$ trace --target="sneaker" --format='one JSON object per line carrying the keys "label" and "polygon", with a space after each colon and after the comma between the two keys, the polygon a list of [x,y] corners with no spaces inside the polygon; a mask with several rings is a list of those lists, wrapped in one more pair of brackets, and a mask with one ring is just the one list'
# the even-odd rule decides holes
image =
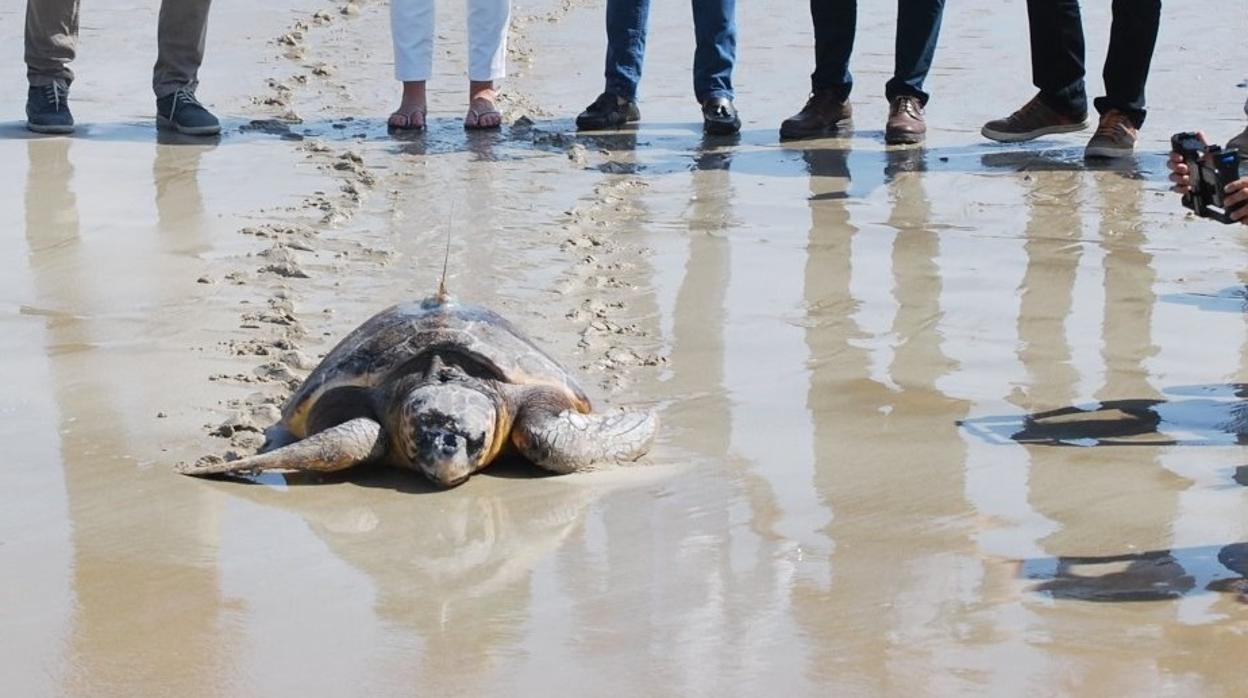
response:
{"label": "sneaker", "polygon": [[29,87],[26,107],[27,127],[30,131],[48,134],[66,134],[74,131],[74,121],[68,103],[69,86],[64,80],[54,80],[51,84]]}
{"label": "sneaker", "polygon": [[981,134],[988,139],[1000,142],[1018,142],[1030,140],[1046,134],[1070,132],[1086,129],[1086,114],[1063,114],[1046,105],[1038,95],[1008,117],[988,122],[981,128]]}
{"label": "sneaker", "polygon": [[889,144],[916,144],[924,141],[926,130],[922,103],[918,97],[911,95],[901,95],[891,100],[889,114],[885,131],[885,142]]}
{"label": "sneaker", "polygon": [[600,130],[616,128],[629,123],[634,123],[640,120],[640,112],[636,103],[619,97],[611,93],[604,92],[575,119],[578,130]]}
{"label": "sneaker", "polygon": [[187,135],[218,135],[221,129],[218,119],[205,108],[196,98],[194,93],[195,85],[188,85],[178,89],[173,93],[157,99],[157,122],[159,127],[168,128]]}
{"label": "sneaker", "polygon": [[1111,109],[1101,116],[1098,128],[1085,149],[1085,158],[1115,158],[1130,157],[1134,151],[1134,146],[1138,139],[1138,131],[1127,115],[1115,109]]}
{"label": "sneaker", "polygon": [[780,140],[787,140],[814,138],[834,135],[839,131],[852,126],[852,105],[832,90],[821,90],[812,94],[800,112],[781,123],[780,130]]}
{"label": "sneaker", "polygon": [[702,111],[704,119],[704,132],[709,135],[732,135],[739,132],[741,125],[739,115],[731,99],[723,96],[717,96],[706,100],[702,105]]}

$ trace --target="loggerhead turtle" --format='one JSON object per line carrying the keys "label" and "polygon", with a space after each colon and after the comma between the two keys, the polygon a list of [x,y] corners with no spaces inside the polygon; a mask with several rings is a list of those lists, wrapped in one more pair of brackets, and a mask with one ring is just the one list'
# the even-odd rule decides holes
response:
{"label": "loggerhead turtle", "polygon": [[281,420],[266,431],[266,443],[259,454],[232,461],[178,467],[186,475],[242,474],[268,470],[338,471],[360,463],[376,461],[419,471],[441,486],[454,487],[511,448],[545,470],[567,474],[598,462],[636,460],[649,449],[659,422],[651,411],[628,411],[611,414],[593,413],[590,401],[568,372],[503,317],[483,307],[456,303],[441,290],[433,298],[392,306],[371,318],[341,341],[310,374],[283,408]]}

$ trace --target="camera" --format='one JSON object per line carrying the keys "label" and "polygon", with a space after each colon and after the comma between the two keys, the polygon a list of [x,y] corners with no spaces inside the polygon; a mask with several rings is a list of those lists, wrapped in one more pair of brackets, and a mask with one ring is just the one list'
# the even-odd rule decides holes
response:
{"label": "camera", "polygon": [[[1236,148],[1222,148],[1216,145],[1205,145],[1195,132],[1175,133],[1171,139],[1172,150],[1180,155],[1187,165],[1191,180],[1190,193],[1183,195],[1182,204],[1198,215],[1229,224],[1234,222],[1230,217],[1230,211],[1224,206],[1224,187],[1240,177],[1241,156]],[[1241,204],[1231,208],[1239,208]]]}

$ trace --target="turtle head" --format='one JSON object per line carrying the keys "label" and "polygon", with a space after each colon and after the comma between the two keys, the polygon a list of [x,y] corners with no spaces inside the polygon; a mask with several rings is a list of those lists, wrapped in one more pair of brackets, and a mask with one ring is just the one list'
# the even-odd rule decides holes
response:
{"label": "turtle head", "polygon": [[486,464],[485,459],[491,450],[497,417],[497,408],[493,399],[471,385],[459,382],[423,384],[410,390],[403,396],[397,433],[406,456],[411,463],[437,484],[447,487],[457,486]]}

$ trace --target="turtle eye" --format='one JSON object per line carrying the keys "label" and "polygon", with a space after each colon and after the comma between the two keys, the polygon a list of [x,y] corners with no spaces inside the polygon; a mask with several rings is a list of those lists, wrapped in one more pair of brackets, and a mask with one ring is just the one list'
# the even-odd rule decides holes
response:
{"label": "turtle eye", "polygon": [[484,433],[476,434],[476,439],[466,435],[464,437],[467,452],[475,457],[484,447],[485,439]]}

